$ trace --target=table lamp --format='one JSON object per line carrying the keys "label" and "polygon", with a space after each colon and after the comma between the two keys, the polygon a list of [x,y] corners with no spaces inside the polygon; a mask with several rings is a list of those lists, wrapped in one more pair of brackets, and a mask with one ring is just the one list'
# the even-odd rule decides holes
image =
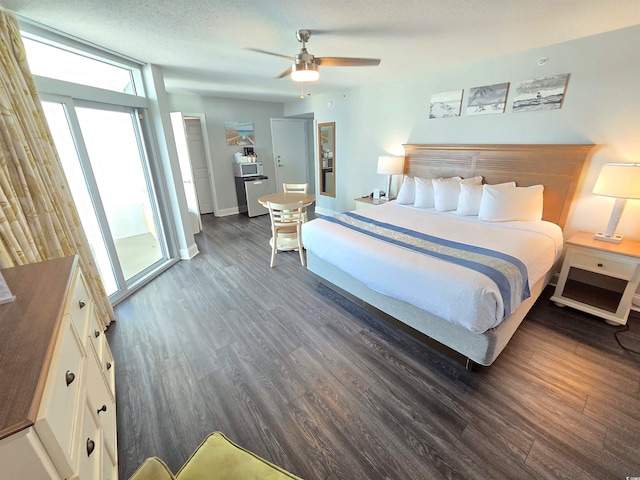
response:
{"label": "table lamp", "polygon": [[620,243],[623,237],[619,235],[614,234],[625,206],[627,199],[640,199],[640,164],[615,164],[611,163],[603,166],[595,185],[592,193],[599,195],[615,198],[615,202],[607,228],[604,233],[600,232],[595,234],[594,239],[614,243]]}
{"label": "table lamp", "polygon": [[404,156],[379,156],[377,164],[377,174],[384,174],[388,175],[387,199],[391,200],[391,187],[392,175],[401,174],[404,172]]}

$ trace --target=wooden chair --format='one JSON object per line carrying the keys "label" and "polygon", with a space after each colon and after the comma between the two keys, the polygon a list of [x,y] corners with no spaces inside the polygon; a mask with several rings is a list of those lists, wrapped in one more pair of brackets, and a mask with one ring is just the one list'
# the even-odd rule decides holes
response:
{"label": "wooden chair", "polygon": [[297,184],[289,183],[283,183],[283,189],[284,193],[294,192],[297,193],[308,193],[308,183],[301,183]]}
{"label": "wooden chair", "polygon": [[301,234],[301,226],[303,222],[304,211],[303,202],[299,202],[292,204],[280,204],[269,202],[267,203],[270,215],[272,228],[272,250],[270,267],[274,266],[276,254],[278,250],[298,250],[302,265],[306,266],[304,251]]}
{"label": "wooden chair", "polygon": [[[308,193],[308,183],[300,183],[296,184],[292,183],[283,183],[283,193]],[[303,207],[303,223],[308,221],[307,211],[306,207]]]}

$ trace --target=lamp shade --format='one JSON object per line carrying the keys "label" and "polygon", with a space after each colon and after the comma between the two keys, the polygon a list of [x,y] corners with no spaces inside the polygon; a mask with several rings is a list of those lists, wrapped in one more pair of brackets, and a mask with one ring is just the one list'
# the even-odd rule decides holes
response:
{"label": "lamp shade", "polygon": [[628,199],[640,199],[640,164],[615,164],[605,164],[602,168],[593,190],[594,194],[610,197]]}
{"label": "lamp shade", "polygon": [[291,70],[291,76],[292,80],[298,82],[302,82],[315,81],[319,79],[319,73],[317,65],[314,63],[304,62],[300,62],[292,65]]}
{"label": "lamp shade", "polygon": [[376,174],[382,174],[393,175],[400,174],[404,172],[404,157],[400,156],[379,156],[378,158],[377,169]]}

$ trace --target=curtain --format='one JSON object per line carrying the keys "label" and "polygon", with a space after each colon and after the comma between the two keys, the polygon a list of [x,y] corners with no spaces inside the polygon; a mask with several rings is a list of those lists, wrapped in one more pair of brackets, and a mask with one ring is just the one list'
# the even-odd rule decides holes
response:
{"label": "curtain", "polygon": [[104,329],[114,318],[114,313],[104,289],[89,243],[80,222],[62,166],[52,138],[26,57],[16,18],[8,12],[0,11],[0,136],[0,267],[5,268],[71,255],[79,255],[79,265],[94,301],[98,318]]}

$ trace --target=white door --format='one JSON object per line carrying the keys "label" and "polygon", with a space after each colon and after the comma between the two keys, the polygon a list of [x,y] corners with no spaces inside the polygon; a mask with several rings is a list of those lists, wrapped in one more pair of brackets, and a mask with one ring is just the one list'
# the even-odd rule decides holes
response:
{"label": "white door", "polygon": [[192,230],[194,234],[200,232],[202,227],[200,213],[192,168],[187,143],[185,126],[181,112],[171,112],[171,117],[172,127],[176,144],[181,174],[186,198],[187,206],[190,214]]}
{"label": "white door", "polygon": [[206,157],[202,126],[199,118],[185,117],[184,120],[187,139],[187,145],[191,162],[194,183],[198,201],[200,213],[205,214],[214,212],[213,197],[211,186],[209,170]]}
{"label": "white door", "polygon": [[282,192],[283,190],[282,183],[308,183],[308,158],[306,121],[293,119],[280,119],[272,118],[271,123],[273,150],[275,164],[277,191]]}

